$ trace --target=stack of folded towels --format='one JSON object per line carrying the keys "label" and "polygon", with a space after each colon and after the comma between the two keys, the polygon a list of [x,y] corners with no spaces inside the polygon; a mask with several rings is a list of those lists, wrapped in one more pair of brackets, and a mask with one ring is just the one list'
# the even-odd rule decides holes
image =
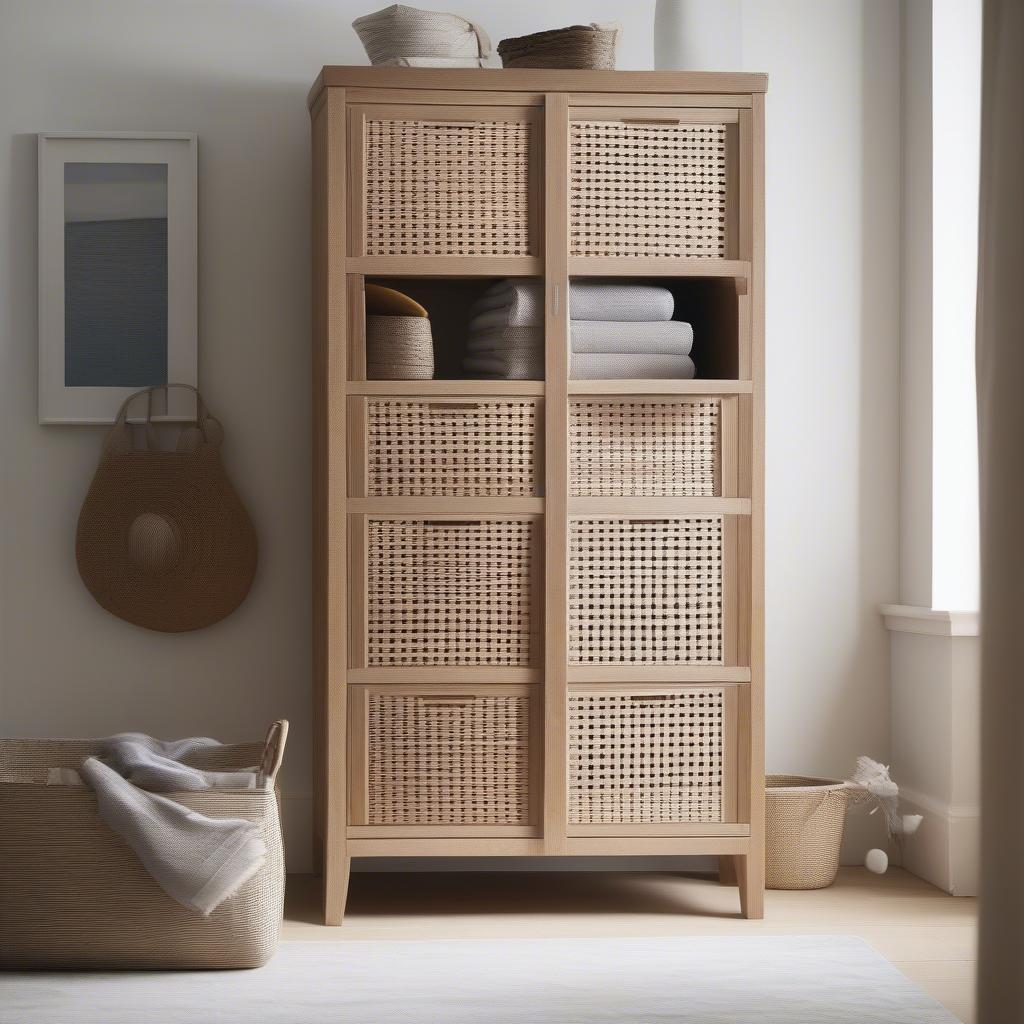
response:
{"label": "stack of folded towels", "polygon": [[[569,285],[570,357],[569,377],[575,379],[687,379],[695,376],[695,368],[689,354],[693,343],[692,325],[673,319],[674,299],[668,288],[644,284],[584,282]],[[488,289],[472,308],[464,370],[471,374],[506,379],[542,379],[544,375],[543,293],[540,281],[505,279]]]}

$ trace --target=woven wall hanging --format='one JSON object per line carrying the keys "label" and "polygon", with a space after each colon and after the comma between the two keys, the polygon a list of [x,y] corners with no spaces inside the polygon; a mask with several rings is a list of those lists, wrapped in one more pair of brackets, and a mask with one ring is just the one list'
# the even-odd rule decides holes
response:
{"label": "woven wall hanging", "polygon": [[[246,598],[258,559],[254,527],[223,467],[219,451],[224,432],[218,420],[210,415],[197,390],[186,385],[171,385],[196,392],[196,423],[182,428],[174,451],[159,450],[151,414],[153,387],[139,392],[125,401],[105,442],[100,462],[79,516],[76,540],[76,559],[83,583],[102,607],[133,624],[166,633],[201,629],[224,618]],[[133,400],[146,395],[146,416],[141,429],[145,446],[136,446],[136,430],[128,421],[128,409]]]}

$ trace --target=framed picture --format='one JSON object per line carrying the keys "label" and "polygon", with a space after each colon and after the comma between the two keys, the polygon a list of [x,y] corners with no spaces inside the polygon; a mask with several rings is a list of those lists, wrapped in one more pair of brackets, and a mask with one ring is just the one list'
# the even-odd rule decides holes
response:
{"label": "framed picture", "polygon": [[[167,383],[197,384],[197,142],[195,134],[45,133],[38,136],[39,227],[39,420],[46,424],[111,424],[125,397],[142,388]],[[188,396],[173,389],[162,412],[167,420],[191,416]]]}

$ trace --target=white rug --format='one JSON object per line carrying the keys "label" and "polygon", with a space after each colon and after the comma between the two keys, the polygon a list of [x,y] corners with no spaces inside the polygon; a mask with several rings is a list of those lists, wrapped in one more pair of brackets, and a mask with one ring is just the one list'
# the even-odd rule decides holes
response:
{"label": "white rug", "polygon": [[696,937],[644,939],[286,943],[267,967],[247,972],[133,973],[19,973],[0,976],[0,1023],[5,1024],[444,1024],[645,1024],[770,1022],[780,1024],[955,1024],[955,1018],[910,982],[862,940],[851,936]]}

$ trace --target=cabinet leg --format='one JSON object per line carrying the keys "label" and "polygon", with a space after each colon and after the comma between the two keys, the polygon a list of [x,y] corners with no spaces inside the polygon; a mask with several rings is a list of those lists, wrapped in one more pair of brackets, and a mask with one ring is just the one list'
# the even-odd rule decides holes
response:
{"label": "cabinet leg", "polygon": [[748,919],[762,919],[764,915],[764,864],[763,857],[758,855],[738,855],[734,858],[738,879],[741,915]]}
{"label": "cabinet leg", "polygon": [[335,926],[342,924],[346,907],[350,876],[351,858],[346,854],[327,860],[324,866],[324,917],[326,925]]}
{"label": "cabinet leg", "polygon": [[722,855],[718,857],[718,879],[720,885],[727,886],[736,886],[738,882],[737,870],[734,855]]}

